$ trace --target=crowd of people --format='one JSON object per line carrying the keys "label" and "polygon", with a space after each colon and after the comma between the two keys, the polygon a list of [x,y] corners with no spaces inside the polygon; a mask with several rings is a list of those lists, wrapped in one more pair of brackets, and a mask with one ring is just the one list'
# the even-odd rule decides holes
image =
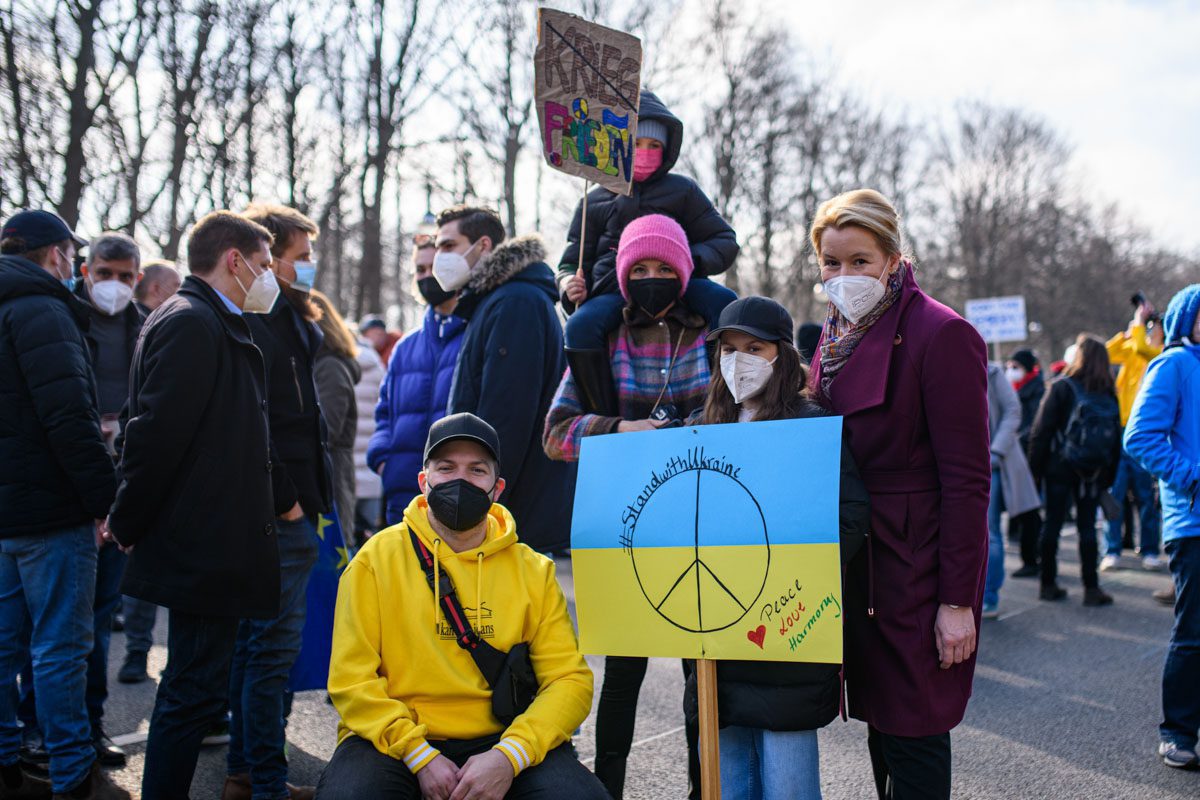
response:
{"label": "crowd of people", "polygon": [[[1057,569],[1058,538],[1072,513],[1078,533],[1085,606],[1111,605],[1098,574],[1119,568],[1137,518],[1142,568],[1173,572],[1176,623],[1164,673],[1160,756],[1169,767],[1195,766],[1200,707],[1200,511],[1200,284],[1181,291],[1161,317],[1140,297],[1130,327],[1107,342],[1082,334],[1055,377],[1026,349],[989,365],[986,344],[962,317],[921,290],[894,206],[875,190],[855,189],[823,202],[808,233],[829,302],[826,320],[799,326],[773,298],[737,296],[714,280],[738,255],[736,234],[693,180],[673,171],[684,143],[682,123],[653,94],[643,91],[630,196],[595,188],[577,211],[555,270],[538,235],[509,237],[493,210],[454,205],[412,240],[413,294],[427,306],[420,326],[400,337],[374,314],[351,326],[317,286],[316,224],[297,209],[267,202],[202,216],[186,238],[186,277],[118,232],[83,240],[49,210],[13,213],[0,236],[0,599],[0,664],[0,798],[129,798],[102,769],[126,762],[102,725],[114,620],[127,634],[118,681],[144,682],[158,606],[168,609],[167,657],[150,722],[140,796],[149,800],[187,798],[205,737],[228,734],[227,773],[221,800],[300,798],[622,798],[645,658],[607,657],[598,701],[594,771],[580,764],[571,740],[591,710],[594,688],[551,557],[569,551],[575,467],[583,437],[700,425],[841,415],[840,530],[844,585],[845,665],[719,662],[720,777],[724,798],[820,798],[818,734],[842,709],[867,723],[870,759],[880,799],[949,798],[952,730],[963,718],[971,691],[981,619],[998,617],[1004,573],[1003,514],[1023,562],[1015,577],[1040,577],[1042,600],[1063,600]],[[340,578],[327,692],[340,717],[336,749],[316,788],[287,783],[288,677],[300,647],[321,516],[336,516],[356,552]],[[693,665],[682,663],[690,797],[699,797],[698,710]],[[1095,530],[1100,512],[1108,519],[1102,557]]]}

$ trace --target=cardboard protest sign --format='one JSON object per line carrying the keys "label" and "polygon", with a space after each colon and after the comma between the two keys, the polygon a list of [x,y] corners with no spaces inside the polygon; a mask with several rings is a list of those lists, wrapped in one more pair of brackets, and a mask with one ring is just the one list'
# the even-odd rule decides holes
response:
{"label": "cardboard protest sign", "polygon": [[838,663],[842,660],[841,575],[839,552],[839,512],[841,417],[706,426],[590,437],[583,440],[573,516],[572,547],[575,592],[582,650],[591,654]]}
{"label": "cardboard protest sign", "polygon": [[593,23],[568,13],[542,8],[538,18],[538,43],[535,53],[535,98],[544,157],[553,168],[599,184],[615,192],[628,195],[632,180],[642,55],[641,41],[632,35]]}

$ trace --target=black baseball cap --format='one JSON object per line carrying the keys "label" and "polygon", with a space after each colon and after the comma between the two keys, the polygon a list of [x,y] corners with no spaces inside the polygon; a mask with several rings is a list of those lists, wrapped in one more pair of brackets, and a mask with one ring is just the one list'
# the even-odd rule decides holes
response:
{"label": "black baseball cap", "polygon": [[485,448],[499,465],[499,454],[500,446],[497,432],[492,426],[482,419],[470,413],[464,412],[444,417],[433,424],[430,428],[424,452],[424,461],[427,462],[434,451],[442,445],[455,440],[468,440],[476,442]]}
{"label": "black baseball cap", "polygon": [[16,213],[4,223],[0,238],[20,238],[28,250],[33,250],[70,239],[77,249],[87,246],[87,241],[76,235],[62,218],[53,212],[42,210],[24,210]]}
{"label": "black baseball cap", "polygon": [[780,304],[772,299],[760,296],[752,296],[737,299],[724,308],[719,317],[718,326],[708,334],[707,341],[715,341],[722,332],[729,330],[739,331],[764,341],[784,341],[791,342],[793,330],[793,321],[787,310]]}

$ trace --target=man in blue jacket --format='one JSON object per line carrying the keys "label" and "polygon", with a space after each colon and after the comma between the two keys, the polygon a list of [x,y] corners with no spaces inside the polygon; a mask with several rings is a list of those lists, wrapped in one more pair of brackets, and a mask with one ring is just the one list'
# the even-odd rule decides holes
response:
{"label": "man in blue jacket", "polygon": [[1163,673],[1163,720],[1160,726],[1159,754],[1168,767],[1187,768],[1198,765],[1196,749],[1200,719],[1200,590],[1200,509],[1196,505],[1200,482],[1200,284],[1192,284],[1173,297],[1163,318],[1168,349],[1149,364],[1127,425],[1124,440],[1126,451],[1159,481],[1163,520],[1163,538],[1176,590],[1175,623]]}
{"label": "man in blue jacket", "polygon": [[466,288],[455,313],[469,320],[450,393],[449,413],[469,412],[484,419],[497,430],[502,446],[501,460],[509,476],[508,487],[499,499],[522,524],[522,541],[541,552],[557,552],[568,548],[575,473],[573,465],[549,460],[540,446],[546,414],[565,369],[562,328],[554,307],[558,294],[541,237],[534,235],[505,240],[505,229],[494,210],[458,205],[439,214],[433,274],[445,291]]}
{"label": "man in blue jacket", "polygon": [[381,476],[386,500],[386,521],[388,525],[399,524],[409,503],[420,491],[415,477],[422,467],[424,447],[430,426],[446,414],[451,383],[463,340],[461,335],[466,326],[465,320],[453,314],[460,292],[442,289],[433,275],[434,237],[429,234],[418,234],[413,241],[414,288],[428,306],[421,327],[412,331],[396,346],[388,365],[375,413],[376,429],[368,444],[367,461],[370,468]]}

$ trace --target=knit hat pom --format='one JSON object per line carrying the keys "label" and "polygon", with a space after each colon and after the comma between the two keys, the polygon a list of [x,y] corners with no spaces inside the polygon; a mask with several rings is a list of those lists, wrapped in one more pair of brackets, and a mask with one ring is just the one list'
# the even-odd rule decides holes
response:
{"label": "knit hat pom", "polygon": [[619,241],[616,260],[618,282],[622,296],[629,301],[628,287],[629,275],[634,265],[641,261],[649,259],[661,261],[674,269],[681,282],[680,296],[686,289],[694,268],[687,237],[681,226],[672,218],[658,213],[636,218],[626,226]]}

